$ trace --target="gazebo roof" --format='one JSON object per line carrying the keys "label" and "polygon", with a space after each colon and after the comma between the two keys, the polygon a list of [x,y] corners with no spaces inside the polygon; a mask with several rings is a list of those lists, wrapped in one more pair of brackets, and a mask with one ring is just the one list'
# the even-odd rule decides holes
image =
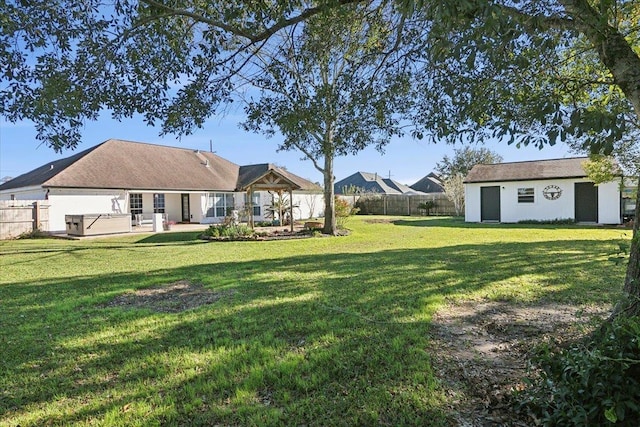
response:
{"label": "gazebo roof", "polygon": [[244,191],[248,190],[277,191],[285,190],[289,191],[298,190],[314,191],[321,192],[320,187],[285,170],[269,163],[255,165],[241,166],[240,171],[238,189]]}

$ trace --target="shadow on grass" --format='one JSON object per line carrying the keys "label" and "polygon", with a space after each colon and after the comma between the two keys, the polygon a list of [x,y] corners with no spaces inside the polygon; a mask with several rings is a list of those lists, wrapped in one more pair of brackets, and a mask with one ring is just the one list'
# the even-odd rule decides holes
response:
{"label": "shadow on grass", "polygon": [[439,217],[430,217],[423,219],[401,219],[391,221],[395,225],[401,226],[422,227],[436,227],[457,228],[480,229],[484,228],[493,229],[520,229],[533,227],[543,229],[569,229],[573,228],[580,229],[620,228],[622,230],[626,229],[615,225],[606,226],[600,225],[578,224],[534,224],[536,225],[521,223],[486,223],[488,222],[479,223],[465,222],[463,218]]}
{"label": "shadow on grass", "polygon": [[203,233],[204,230],[194,232],[181,232],[161,233],[157,233],[141,239],[135,242],[141,244],[174,243],[193,244],[198,243],[202,243],[203,241],[198,240],[198,236]]}
{"label": "shadow on grass", "polygon": [[102,239],[57,243],[55,239],[40,239],[37,242],[31,241],[25,243],[21,242],[18,243],[14,242],[10,245],[0,245],[0,256],[4,255],[23,254],[51,254],[51,257],[62,254],[85,251],[99,248],[103,248],[111,250],[127,250],[132,251],[136,249],[131,243],[142,246],[194,245],[208,243],[205,241],[198,239],[200,232],[177,232],[173,233],[160,233],[143,237],[138,240],[134,240],[135,235],[127,236],[130,241],[122,241],[108,237]]}
{"label": "shadow on grass", "polygon": [[[444,399],[437,390],[428,350],[430,316],[446,298],[482,297],[541,302],[551,300],[578,303],[606,303],[617,296],[623,271],[606,261],[611,241],[565,241],[462,245],[440,248],[391,250],[369,253],[303,255],[247,262],[207,263],[185,267],[124,274],[108,274],[58,280],[4,284],[0,289],[3,309],[0,341],[3,347],[0,404],[4,411],[0,421],[23,425],[103,420],[122,425],[140,423],[179,425],[315,425],[444,425]],[[234,289],[235,293],[205,307],[177,314],[162,314],[144,310],[103,309],[98,307],[123,291],[186,279],[216,290]]]}

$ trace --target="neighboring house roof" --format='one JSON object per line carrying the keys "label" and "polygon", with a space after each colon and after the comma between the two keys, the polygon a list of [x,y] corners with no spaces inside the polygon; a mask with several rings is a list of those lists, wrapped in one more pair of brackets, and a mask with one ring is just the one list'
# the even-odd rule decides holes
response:
{"label": "neighboring house roof", "polygon": [[432,172],[427,175],[415,183],[409,186],[413,189],[425,193],[444,193],[444,188],[442,182],[439,176]]}
{"label": "neighboring house roof", "polygon": [[413,190],[412,188],[388,178],[383,178],[376,173],[357,172],[352,175],[334,184],[334,190],[336,194],[344,194],[345,190],[355,189],[356,192],[363,193],[392,194],[421,194],[421,192]]}
{"label": "neighboring house roof", "polygon": [[[77,188],[129,189],[133,190],[154,189],[190,191],[236,191],[240,186],[240,166],[212,153],[197,150],[110,139],[94,147],[67,158],[48,163],[1,185],[0,190],[6,190],[31,186]],[[294,176],[299,188],[316,185],[285,171],[288,176]],[[241,167],[247,170],[258,169],[263,165]]]}
{"label": "neighboring house roof", "polygon": [[464,181],[466,183],[495,182],[514,181],[537,180],[571,178],[583,178],[587,176],[582,164],[589,159],[586,157],[530,161],[490,164],[479,164],[474,166],[467,175]]}

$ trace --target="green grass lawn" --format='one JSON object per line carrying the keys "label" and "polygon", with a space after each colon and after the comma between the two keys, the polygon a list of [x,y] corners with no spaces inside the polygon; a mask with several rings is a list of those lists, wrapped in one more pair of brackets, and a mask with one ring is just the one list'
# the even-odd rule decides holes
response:
{"label": "green grass lawn", "polygon": [[[51,240],[0,241],[0,425],[16,426],[45,425],[332,425],[446,425],[446,400],[431,367],[429,329],[432,314],[447,300],[490,299],[524,303],[563,302],[577,305],[610,304],[619,294],[625,267],[607,260],[621,241],[628,240],[630,231],[572,226],[471,225],[452,219],[397,218],[391,222],[371,222],[381,217],[354,217],[348,224],[351,236],[263,242],[204,242],[196,239],[196,233],[137,235],[77,241]],[[160,313],[145,309],[104,308],[105,304],[120,294],[184,279],[224,293],[215,303],[180,313]]]}

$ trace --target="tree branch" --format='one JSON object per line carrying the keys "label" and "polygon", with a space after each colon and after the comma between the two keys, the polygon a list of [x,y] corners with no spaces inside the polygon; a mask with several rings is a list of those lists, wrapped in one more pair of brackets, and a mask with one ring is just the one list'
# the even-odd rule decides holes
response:
{"label": "tree branch", "polygon": [[[155,0],[139,0],[143,3],[165,11],[171,15],[182,16],[189,17],[199,22],[221,29],[230,33],[247,39],[254,43],[265,40],[269,38],[280,30],[305,20],[312,16],[322,12],[326,7],[320,6],[312,7],[302,10],[299,15],[294,16],[290,18],[278,20],[273,26],[267,28],[261,32],[253,35],[248,29],[233,26],[221,21],[209,18],[197,13],[184,9],[176,9],[161,3]],[[338,7],[361,2],[364,0],[339,0],[336,6],[331,7]]]}
{"label": "tree branch", "polygon": [[[315,168],[324,175],[324,168],[321,167],[317,161],[305,147],[300,144],[296,142],[292,142],[292,145],[302,152],[312,163]],[[317,138],[316,134],[312,136]]]}
{"label": "tree branch", "polygon": [[572,19],[567,17],[555,16],[533,15],[511,6],[501,5],[496,6],[507,15],[519,21],[527,30],[538,31],[541,29],[550,30],[548,29],[565,30],[575,29],[575,21]]}

